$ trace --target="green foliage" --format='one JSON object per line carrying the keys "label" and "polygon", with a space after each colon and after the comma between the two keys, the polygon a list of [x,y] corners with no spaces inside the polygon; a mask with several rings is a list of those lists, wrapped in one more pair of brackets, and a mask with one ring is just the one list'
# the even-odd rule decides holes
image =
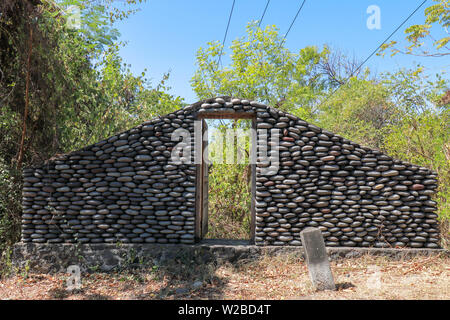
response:
{"label": "green foliage", "polygon": [[198,67],[191,81],[192,87],[199,99],[209,98],[215,96],[225,95],[258,100],[283,110],[295,112],[307,120],[312,112],[310,107],[322,87],[322,83],[318,80],[318,63],[327,53],[326,48],[321,52],[315,47],[307,47],[296,53],[291,52],[283,46],[283,38],[279,35],[278,30],[275,26],[267,26],[265,30],[258,28],[257,23],[253,22],[247,25],[247,36],[233,41],[231,47],[231,61],[228,67],[219,68],[216,62],[223,46],[218,42],[209,42],[206,48],[200,48],[197,52],[196,63]]}
{"label": "green foliage", "polygon": [[[100,5],[88,0],[66,0],[55,2],[51,0],[36,1],[26,0],[6,0],[0,4],[0,83],[0,247],[18,241],[20,221],[21,179],[19,172],[22,166],[40,164],[55,155],[78,149],[136,125],[155,116],[173,111],[183,105],[182,99],[166,93],[170,88],[166,85],[169,73],[154,87],[144,73],[134,75],[118,54],[121,44],[117,40],[119,34],[113,23],[126,18],[136,10],[126,10],[139,1],[128,0],[116,8],[112,0]],[[80,29],[74,28],[68,22],[69,17],[67,9],[70,4],[80,8]],[[23,150],[23,158],[19,157]]]}
{"label": "green foliage", "polygon": [[250,239],[250,229],[251,217],[250,213],[251,199],[251,183],[248,178],[249,174],[250,166],[245,164],[213,164],[210,169],[209,178],[209,229],[206,238],[245,239]]}
{"label": "green foliage", "polygon": [[[397,41],[392,41],[383,45],[381,55],[384,55],[385,51],[390,49],[393,55],[398,53],[402,53],[423,56],[441,57],[450,54],[449,49],[447,45],[450,40],[447,29],[450,25],[450,0],[433,0],[436,3],[425,9],[425,20],[424,24],[413,25],[405,29],[406,39],[409,44],[404,51],[396,47]],[[427,41],[431,41],[432,49],[426,49]],[[435,29],[431,28],[435,25]],[[437,25],[440,25],[439,30]]]}
{"label": "green foliage", "polygon": [[320,108],[317,118],[317,124],[331,131],[364,145],[382,150],[393,157],[431,169],[438,173],[438,188],[436,198],[438,209],[437,213],[442,224],[444,239],[446,239],[445,230],[449,230],[450,214],[450,126],[449,101],[445,99],[449,94],[449,81],[438,74],[432,78],[424,74],[424,68],[419,65],[416,69],[406,70],[402,69],[394,73],[382,74],[376,81],[372,80],[352,78],[349,83],[343,86],[325,103]]}
{"label": "green foliage", "polygon": [[[218,67],[217,60],[222,48],[220,42],[209,42],[207,48],[200,48],[197,53],[197,69],[191,81],[192,87],[200,99],[218,95],[226,95],[258,100],[288,112],[363,145],[381,150],[394,157],[435,170],[439,176],[439,186],[437,196],[439,218],[449,227],[449,195],[450,191],[449,170],[450,148],[448,107],[450,99],[449,83],[444,74],[438,74],[431,78],[424,74],[424,68],[420,65],[411,70],[403,70],[374,76],[368,69],[359,73],[359,62],[327,47],[320,52],[314,47],[307,47],[294,54],[283,47],[283,41],[274,25],[261,31],[254,22],[247,25],[247,37],[235,40],[231,46],[231,60],[228,66]],[[222,190],[226,188],[234,189],[235,177],[242,173],[242,168],[213,165],[210,174],[210,212],[214,211],[212,218],[221,222],[220,232],[212,233],[226,235],[231,232],[222,226],[233,226],[231,207],[246,202],[242,199],[234,200],[235,195]],[[406,31],[409,35],[408,40],[412,42],[408,52],[421,47],[419,39],[429,36],[429,30],[433,22],[448,28],[448,0],[441,1],[425,10],[427,25],[410,27]],[[440,39],[435,45],[441,55],[445,55],[445,40]]]}
{"label": "green foliage", "polygon": [[325,102],[320,105],[315,120],[318,125],[349,139],[370,147],[380,149],[384,147],[385,137],[393,130],[404,123],[405,117],[415,117],[430,109],[434,109],[438,104],[448,85],[448,81],[438,75],[431,81],[423,72],[423,67],[419,65],[416,69],[406,70],[402,69],[394,73],[381,74],[378,79],[369,79],[370,74],[368,69],[360,78],[353,77]]}
{"label": "green foliage", "polygon": [[416,70],[407,72],[402,70],[390,76],[389,81],[401,114],[400,121],[389,127],[389,133],[385,138],[383,148],[394,157],[429,168],[437,172],[439,185],[435,199],[438,204],[438,215],[442,222],[443,229],[447,229],[450,222],[450,129],[450,103],[444,99],[449,93],[448,88],[449,82],[439,77],[433,81],[427,80],[427,77]]}
{"label": "green foliage", "polygon": [[386,126],[394,120],[395,106],[389,102],[389,90],[380,83],[376,81],[366,79],[353,78],[346,84],[341,87],[326,103],[319,105],[319,112],[316,119],[316,124],[330,131],[367,146],[380,148],[382,144],[383,134]]}
{"label": "green foliage", "polygon": [[[427,110],[419,115],[406,117],[403,119],[402,123],[391,128],[390,134],[386,137],[384,146],[392,156],[403,159],[406,161],[431,168],[438,173],[441,188],[440,192],[447,194],[450,188],[450,129],[449,131],[450,116],[449,112],[434,112],[431,110]],[[442,212],[445,217],[450,218],[450,212]],[[442,200],[446,200],[444,196]]]}
{"label": "green foliage", "polygon": [[7,165],[0,155],[0,255],[3,250],[19,240],[20,224],[21,221],[20,216],[20,211],[21,193],[21,177],[20,173]]}
{"label": "green foliage", "polygon": [[62,136],[66,139],[64,144],[68,146],[67,151],[80,148],[88,144],[94,143],[104,138],[137,125],[144,121],[176,110],[183,104],[182,99],[166,93],[169,89],[165,84],[169,77],[168,72],[154,90],[149,80],[145,78],[145,72],[137,76],[132,74],[128,65],[124,63],[118,54],[119,45],[112,45],[104,54],[104,60],[98,63],[96,67],[96,76],[88,90],[94,89],[91,96],[85,94],[81,91],[77,91],[79,103],[84,103],[89,107],[78,110],[73,108],[66,114],[65,125],[62,126]]}
{"label": "green foliage", "polygon": [[80,23],[79,28],[73,28],[77,30],[67,30],[67,31],[81,35],[85,43],[90,50],[98,50],[100,51],[106,47],[114,44],[114,42],[120,35],[118,31],[112,24],[113,20],[111,16],[112,12],[108,14],[112,1],[104,1],[103,5],[93,3],[92,1],[84,0],[63,0],[55,2],[46,0],[44,2],[62,9],[55,12],[46,12],[56,19],[61,15],[62,10],[65,23],[73,12],[69,10],[71,6],[76,7],[80,12]]}
{"label": "green foliage", "polygon": [[438,214],[443,223],[448,225],[450,218],[449,206],[450,180],[450,129],[449,102],[444,102],[444,97],[448,95],[449,81],[438,74],[433,79],[423,73],[424,68],[419,65],[416,69],[406,70],[402,69],[394,73],[382,74],[379,79],[370,81],[364,78],[352,78],[347,84],[343,86],[325,103],[321,106],[317,118],[317,124],[344,137],[370,147],[379,149],[396,158],[434,170],[438,173],[439,185],[435,199],[438,204]]}
{"label": "green foliage", "polygon": [[[20,225],[21,178],[18,151],[24,149],[23,166],[40,163],[56,154],[77,149],[129,128],[146,120],[175,110],[183,105],[183,100],[168,93],[168,72],[155,86],[146,78],[145,71],[136,76],[119,56],[118,32],[113,23],[126,18],[137,10],[129,9],[142,1],[128,0],[119,7],[111,0],[99,5],[87,0],[36,1],[26,0],[4,0],[0,5],[0,135],[0,252],[19,239]],[[368,70],[362,74],[354,74],[356,63],[333,59],[331,48],[306,47],[296,52],[289,52],[275,25],[262,30],[253,22],[248,24],[246,37],[234,40],[230,48],[230,64],[224,67],[216,65],[223,46],[218,42],[211,42],[197,52],[197,69],[191,80],[192,88],[200,99],[221,95],[227,95],[258,100],[295,115],[364,145],[380,149],[394,157],[433,169],[439,174],[439,185],[437,197],[439,218],[448,226],[450,219],[450,175],[449,82],[442,74],[428,79],[421,66],[411,70],[401,70],[375,77]],[[210,168],[210,237],[235,238],[248,238],[250,219],[250,179],[248,161],[241,164],[213,164]],[[450,25],[449,0],[435,0],[435,4],[425,9],[425,24],[408,27],[405,31],[409,45],[404,53],[438,57],[448,55],[449,36],[438,33]],[[80,29],[70,28],[67,23],[68,16],[62,9],[75,4],[81,11]],[[248,121],[223,122],[221,128],[249,128]],[[403,52],[395,47],[396,41],[383,46],[384,53],[390,47],[394,53]],[[249,141],[233,148],[233,152],[249,150]],[[433,52],[423,49],[430,39],[434,48]],[[322,99],[340,85],[340,89],[327,100]],[[350,76],[349,82],[342,81]]]}
{"label": "green foliage", "polygon": [[211,163],[209,167],[209,206],[208,210],[209,228],[206,238],[246,239],[250,239],[251,207],[251,171],[249,150],[252,142],[248,130],[252,121],[240,119],[242,120],[207,120],[209,141],[208,148],[208,158]]}

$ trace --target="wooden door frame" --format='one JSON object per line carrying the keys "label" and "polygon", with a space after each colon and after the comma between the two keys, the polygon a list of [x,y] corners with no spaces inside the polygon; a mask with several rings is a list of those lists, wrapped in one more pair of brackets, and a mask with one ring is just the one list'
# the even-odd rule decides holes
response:
{"label": "wooden door frame", "polygon": [[[255,200],[256,190],[256,156],[257,144],[256,121],[256,114],[252,113],[242,113],[238,114],[234,113],[218,112],[210,112],[197,115],[197,120],[202,121],[208,119],[252,119],[251,151],[251,203],[250,212],[251,216],[249,244],[254,244],[255,240],[256,218]],[[203,133],[200,137],[196,137],[195,143],[201,143],[201,163],[196,165],[196,195],[195,234],[195,242],[199,242],[202,241],[201,233],[203,211],[203,200],[202,196],[203,192],[203,169],[204,164],[203,155],[204,150]],[[203,122],[200,131],[203,132]]]}

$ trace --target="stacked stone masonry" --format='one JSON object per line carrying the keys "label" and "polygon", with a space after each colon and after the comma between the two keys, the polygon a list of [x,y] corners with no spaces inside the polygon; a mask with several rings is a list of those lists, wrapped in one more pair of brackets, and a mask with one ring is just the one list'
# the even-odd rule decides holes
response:
{"label": "stacked stone masonry", "polygon": [[[255,213],[255,245],[301,245],[300,231],[311,226],[321,230],[327,246],[361,247],[418,247],[439,248],[439,234],[435,202],[431,199],[437,187],[437,175],[429,169],[394,159],[378,151],[357,144],[306,122],[292,115],[254,101],[225,97],[218,97],[199,102],[162,117],[157,118],[98,143],[47,162],[44,166],[24,170],[22,242],[48,243],[195,243],[197,164],[176,164],[171,161],[171,150],[180,141],[172,141],[172,133],[178,128],[185,128],[194,136],[194,121],[203,113],[215,113],[255,116],[257,129],[257,147]],[[260,141],[279,138],[279,158],[268,164],[262,161],[261,155],[275,151],[275,147],[263,147]],[[272,164],[279,164],[278,170],[272,175],[261,174]]]}

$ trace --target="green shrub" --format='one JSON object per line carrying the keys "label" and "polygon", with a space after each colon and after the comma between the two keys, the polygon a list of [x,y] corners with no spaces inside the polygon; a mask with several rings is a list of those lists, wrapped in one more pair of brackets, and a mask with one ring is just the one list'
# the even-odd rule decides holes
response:
{"label": "green shrub", "polygon": [[0,253],[8,247],[20,239],[21,209],[21,190],[22,186],[20,173],[12,168],[7,166],[2,158],[0,156]]}
{"label": "green shrub", "polygon": [[251,166],[244,164],[214,164],[210,167],[209,178],[209,230],[206,236],[208,238],[237,239],[250,239],[250,231],[251,215],[250,211],[251,205],[251,183],[249,171]]}

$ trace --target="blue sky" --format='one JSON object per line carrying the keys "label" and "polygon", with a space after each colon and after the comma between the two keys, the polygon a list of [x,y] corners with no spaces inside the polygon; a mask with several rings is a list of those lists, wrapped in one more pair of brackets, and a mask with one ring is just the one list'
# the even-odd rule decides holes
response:
{"label": "blue sky", "polygon": [[[158,83],[164,73],[171,69],[171,77],[168,84],[172,87],[171,93],[183,97],[188,104],[198,100],[191,88],[189,81],[195,70],[195,54],[199,47],[205,47],[208,41],[218,40],[222,42],[233,0],[148,0],[140,6],[140,11],[116,25],[120,32],[122,41],[127,41],[127,45],[119,51],[126,63],[131,64],[131,70],[137,74],[147,68],[147,74],[154,84]],[[307,0],[284,44],[292,51],[297,51],[305,46],[314,45],[321,47],[326,44],[339,49],[349,55],[354,55],[363,61],[423,0]],[[450,67],[450,58],[423,58],[399,54],[394,57],[383,57],[374,56],[364,65],[377,72],[393,71],[401,67],[411,67],[420,62],[431,75]],[[245,28],[248,22],[261,18],[267,0],[236,0],[225,45],[229,46],[232,40],[245,35]],[[300,5],[303,0],[271,0],[261,26],[276,25],[282,35],[286,32]],[[434,3],[430,0],[390,39],[400,41],[404,38],[404,29],[409,25],[424,23],[424,9]],[[369,5],[379,6],[381,15],[381,29],[368,30],[366,23],[370,15],[366,11]],[[225,66],[229,59],[225,58],[222,61]]]}

